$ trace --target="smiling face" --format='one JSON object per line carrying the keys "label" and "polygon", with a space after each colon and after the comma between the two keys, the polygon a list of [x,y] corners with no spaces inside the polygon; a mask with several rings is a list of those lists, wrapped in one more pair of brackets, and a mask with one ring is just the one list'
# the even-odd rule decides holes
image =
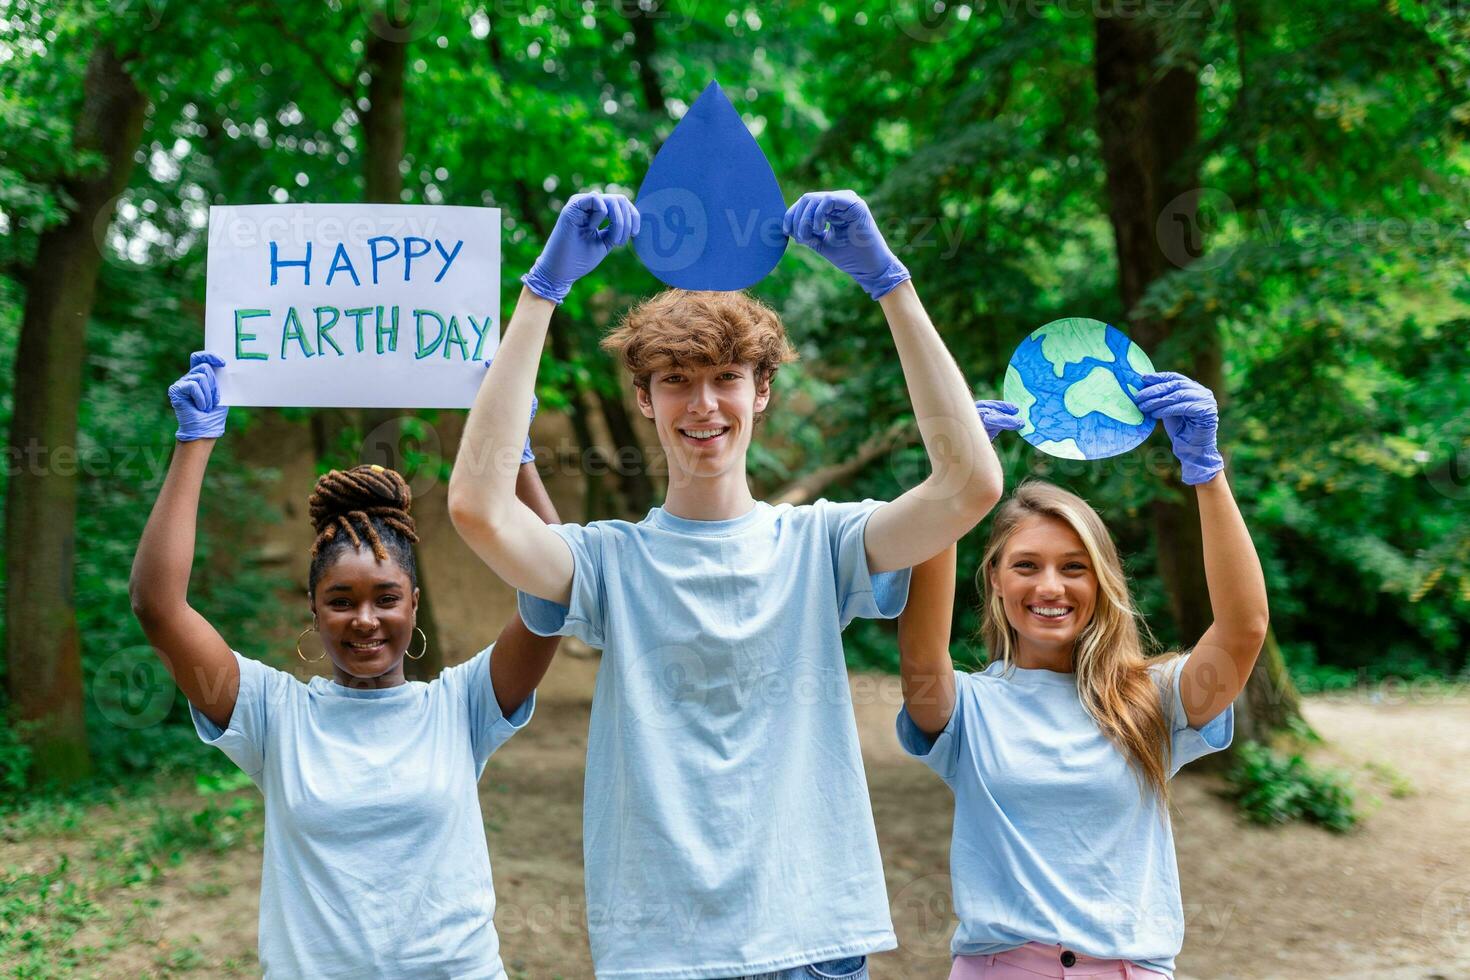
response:
{"label": "smiling face", "polygon": [[672,366],[651,372],[647,387],[637,388],[640,411],[655,422],[661,444],[671,464],[671,485],[677,477],[708,479],[734,472],[744,479],[744,464],[756,415],[765,409],[770,397],[769,383],[757,384],[751,364],[727,364],[716,366]]}
{"label": "smiling face", "polygon": [[323,570],[316,584],[311,606],[323,647],[333,663],[336,681],[347,686],[362,686],[364,681],[374,682],[370,686],[389,686],[403,682],[403,660],[413,638],[419,594],[406,573],[394,560],[378,561],[368,547],[342,551],[332,563]]}
{"label": "smiling face", "polygon": [[992,590],[1001,597],[1007,619],[1017,635],[1017,659],[1021,666],[1029,666],[1039,658],[1054,663],[1063,657],[1068,664],[1078,637],[1093,618],[1098,592],[1098,577],[1082,540],[1068,522],[1056,517],[1032,514],[1019,521],[990,573]]}

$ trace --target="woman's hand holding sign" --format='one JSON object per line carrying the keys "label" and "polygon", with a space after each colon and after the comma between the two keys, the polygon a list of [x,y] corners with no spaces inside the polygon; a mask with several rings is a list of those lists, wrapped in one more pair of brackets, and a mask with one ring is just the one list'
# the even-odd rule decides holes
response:
{"label": "woman's hand holding sign", "polygon": [[181,442],[218,438],[223,434],[228,408],[219,404],[219,390],[215,370],[224,366],[224,361],[216,355],[205,351],[191,353],[188,372],[168,388],[168,396],[179,422],[176,438]]}
{"label": "woman's hand holding sign", "polygon": [[631,201],[622,194],[592,193],[574,194],[563,208],[538,260],[521,281],[538,296],[559,303],[566,297],[575,281],[595,268],[611,249],[625,244],[640,231],[640,215]]}

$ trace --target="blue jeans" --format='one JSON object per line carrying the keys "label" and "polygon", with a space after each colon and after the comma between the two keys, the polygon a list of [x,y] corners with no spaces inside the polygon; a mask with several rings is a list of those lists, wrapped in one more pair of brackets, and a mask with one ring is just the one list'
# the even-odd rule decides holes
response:
{"label": "blue jeans", "polygon": [[869,973],[864,955],[821,962],[743,978],[735,978],[735,980],[869,980]]}

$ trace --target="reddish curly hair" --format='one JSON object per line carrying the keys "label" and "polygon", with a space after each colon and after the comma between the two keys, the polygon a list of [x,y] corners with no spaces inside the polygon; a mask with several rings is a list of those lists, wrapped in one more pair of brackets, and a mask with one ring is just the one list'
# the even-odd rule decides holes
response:
{"label": "reddish curly hair", "polygon": [[652,371],[678,366],[717,366],[727,364],[751,364],[758,388],[768,383],[781,365],[798,359],[779,317],[770,307],[742,291],[691,291],[670,288],[631,308],[617,327],[600,342],[603,349],[620,358],[638,387],[648,389]]}

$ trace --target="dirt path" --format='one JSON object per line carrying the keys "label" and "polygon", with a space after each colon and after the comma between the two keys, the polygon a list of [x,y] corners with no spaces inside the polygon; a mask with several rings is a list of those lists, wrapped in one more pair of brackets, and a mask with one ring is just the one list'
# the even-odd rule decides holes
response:
{"label": "dirt path", "polygon": [[[1302,826],[1268,830],[1247,826],[1220,797],[1218,777],[1185,773],[1176,783],[1175,829],[1187,917],[1187,942],[1179,961],[1180,977],[1198,980],[1301,980],[1305,978],[1460,979],[1470,977],[1470,769],[1461,760],[1470,736],[1470,698],[1407,703],[1309,701],[1308,718],[1329,743],[1314,756],[1350,771],[1362,797],[1377,797],[1362,828],[1344,837]],[[562,656],[542,692],[535,722],[493,759],[481,788],[499,902],[496,922],[510,975],[536,980],[592,976],[583,923],[580,807],[592,661]],[[948,974],[947,942],[953,926],[947,870],[952,798],[939,779],[901,754],[891,732],[898,694],[896,678],[857,677],[855,697],[900,950],[873,958],[875,980],[919,980]],[[82,975],[248,974],[255,969],[253,952],[260,855],[255,844],[226,854],[194,853],[145,890],[120,889],[105,902],[114,918],[144,904],[133,941],[92,957]],[[0,868],[33,863],[58,850],[85,853],[88,838],[78,833],[56,841],[0,843]]]}

